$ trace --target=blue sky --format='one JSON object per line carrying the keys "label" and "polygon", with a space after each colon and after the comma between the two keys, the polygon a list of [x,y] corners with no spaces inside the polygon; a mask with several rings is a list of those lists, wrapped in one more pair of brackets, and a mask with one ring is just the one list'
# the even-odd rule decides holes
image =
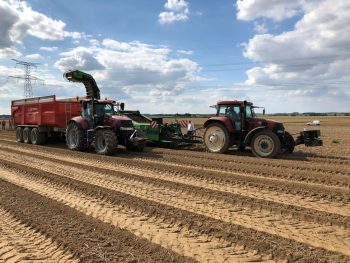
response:
{"label": "blue sky", "polygon": [[23,97],[23,84],[12,80],[6,76],[22,74],[19,67],[15,68],[12,58],[41,63],[34,75],[45,79],[45,86],[37,85],[33,87],[34,96],[55,94],[59,97],[68,97],[86,94],[82,85],[63,81],[62,74],[66,69],[79,69],[91,73],[95,78],[104,96],[126,102],[127,108],[149,113],[209,113],[213,110],[207,107],[222,99],[247,99],[266,107],[267,112],[350,111],[349,101],[350,43],[349,31],[350,17],[350,6],[348,1],[312,0],[307,1],[271,0],[222,0],[218,1],[192,0],[128,0],[103,0],[97,1],[87,0],[57,1],[34,0],[28,1],[0,0],[0,31],[3,37],[0,41],[0,113],[9,113],[10,100]]}

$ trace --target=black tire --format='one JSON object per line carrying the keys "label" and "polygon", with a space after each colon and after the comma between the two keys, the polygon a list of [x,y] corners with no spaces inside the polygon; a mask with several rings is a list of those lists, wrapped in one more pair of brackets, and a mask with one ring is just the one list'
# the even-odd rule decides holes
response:
{"label": "black tire", "polygon": [[293,137],[289,132],[285,132],[284,137],[284,148],[286,153],[292,153],[294,151],[295,147],[295,141]]}
{"label": "black tire", "polygon": [[99,130],[96,132],[95,139],[95,149],[96,153],[104,155],[113,155],[116,151],[118,144],[118,142],[115,133],[111,130]]}
{"label": "black tire", "polygon": [[26,126],[23,130],[23,142],[29,144],[31,143],[31,128],[27,127]]}
{"label": "black tire", "polygon": [[204,133],[204,143],[207,150],[211,152],[218,153],[223,153],[227,152],[227,151],[231,145],[230,144],[230,136],[228,131],[225,126],[220,123],[215,122],[217,123],[212,123],[207,126]]}
{"label": "black tire", "polygon": [[253,137],[251,143],[251,148],[254,155],[258,157],[265,158],[272,158],[279,154],[281,150],[281,144],[279,139],[277,135],[271,131],[269,130],[262,130],[264,131],[257,132]]}
{"label": "black tire", "polygon": [[38,132],[40,131],[36,128],[33,128],[31,132],[31,140],[32,144],[38,145],[42,145],[46,143],[47,139],[47,134],[42,132]]}
{"label": "black tire", "polygon": [[84,130],[80,129],[77,123],[75,122],[70,122],[66,130],[66,143],[68,148],[75,151],[82,151],[86,149],[87,147],[85,138],[84,134]]}
{"label": "black tire", "polygon": [[23,139],[23,128],[21,127],[17,127],[16,130],[16,141],[19,142],[23,143],[24,142]]}

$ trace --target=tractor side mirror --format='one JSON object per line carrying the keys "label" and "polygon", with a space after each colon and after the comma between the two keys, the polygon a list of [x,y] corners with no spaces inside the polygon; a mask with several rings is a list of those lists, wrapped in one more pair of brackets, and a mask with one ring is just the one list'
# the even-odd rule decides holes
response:
{"label": "tractor side mirror", "polygon": [[263,115],[265,115],[265,107],[263,110]]}
{"label": "tractor side mirror", "polygon": [[126,104],[122,102],[121,104],[120,102],[120,107],[121,111],[124,111],[125,105]]}

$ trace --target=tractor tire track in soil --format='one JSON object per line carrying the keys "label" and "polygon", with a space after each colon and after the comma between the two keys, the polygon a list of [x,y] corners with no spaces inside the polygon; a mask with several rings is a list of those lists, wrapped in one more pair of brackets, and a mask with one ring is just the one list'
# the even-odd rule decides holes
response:
{"label": "tractor tire track in soil", "polygon": [[[192,178],[196,185],[199,181],[204,181],[200,186],[214,185],[217,190],[246,195],[254,198],[270,200],[276,202],[284,202],[284,203],[347,216],[350,216],[349,190],[337,187],[321,186],[317,185],[312,187],[303,184],[291,182],[287,182],[266,178],[261,178],[254,176],[248,176],[244,174],[211,172],[201,169],[188,167],[186,170],[180,167],[154,163],[140,164],[132,159],[117,157],[104,157],[93,155],[84,155],[84,159],[78,153],[70,152],[60,149],[55,149],[55,160],[71,161],[74,157],[74,162],[84,165],[89,165],[94,164],[90,169],[97,169],[96,167],[100,166],[117,171],[121,171],[121,165],[129,174],[132,171],[139,175],[147,175],[146,170],[148,170],[152,176],[159,174],[166,179],[170,176],[188,179]],[[20,145],[24,146],[20,151],[34,157],[36,154],[44,158],[54,152],[40,152],[33,150],[29,145]],[[6,151],[11,151],[11,147],[6,147]],[[172,177],[167,180],[172,181]]]}
{"label": "tractor tire track in soil", "polygon": [[[22,221],[31,228],[53,238],[53,239],[67,250],[84,262],[107,262],[111,261],[128,262],[192,262],[192,260],[179,255],[171,251],[166,250],[141,238],[139,238],[127,231],[116,228],[77,211],[74,209],[45,197],[39,194],[24,189],[4,180],[0,180],[0,187],[1,193],[0,195],[2,207],[10,213],[18,220]],[[16,176],[10,172],[10,176]]]}
{"label": "tractor tire track in soil", "polygon": [[[154,204],[149,211],[149,216],[139,209],[148,204],[140,200],[132,200],[135,207],[129,205],[129,196],[121,194],[116,198],[109,202],[105,199],[111,199],[101,193],[101,189],[85,184],[80,185],[80,191],[76,191],[73,187],[66,187],[62,185],[67,183],[64,178],[58,181],[65,181],[59,185],[49,182],[49,180],[41,181],[26,178],[33,174],[25,170],[25,177],[15,172],[10,172],[10,176],[2,175],[1,179],[40,194],[44,196],[55,200],[102,221],[131,231],[135,231],[135,235],[146,238],[167,248],[180,252],[185,255],[188,255],[203,262],[223,262],[250,261],[275,262],[270,259],[272,255],[259,255],[258,250],[247,251],[244,245],[240,245],[232,246],[230,242],[218,237],[209,236],[202,232],[197,231],[195,227],[189,230],[189,226],[183,227],[183,222],[177,222],[172,218],[161,218],[157,215],[158,209],[154,211],[159,204]],[[95,197],[91,197],[91,190],[95,193]],[[89,192],[85,195],[83,192]],[[23,172],[19,169],[15,170]]]}
{"label": "tractor tire track in soil", "polygon": [[[291,158],[270,160],[254,158],[247,156],[217,155],[196,151],[159,149],[153,148],[144,153],[129,153],[120,148],[116,156],[111,157],[68,151],[63,144],[44,146],[17,144],[6,134],[0,137],[0,153],[3,157],[0,163],[0,190],[3,183],[16,193],[21,191],[37,197],[36,201],[30,198],[26,201],[33,205],[41,199],[69,209],[78,215],[70,223],[79,223],[78,218],[88,219],[116,231],[126,232],[131,237],[159,251],[155,261],[160,260],[158,254],[167,255],[165,261],[238,262],[248,261],[271,262],[326,262],[350,262],[349,244],[350,240],[350,197],[348,160],[335,157],[326,159],[327,164],[312,160],[296,161]],[[45,232],[45,225],[25,224],[31,229],[40,229],[40,233],[63,251],[71,260],[82,259],[93,261],[87,254],[80,254],[72,243],[73,235],[65,241]],[[1,208],[17,222],[27,222],[25,218],[15,213],[14,203],[4,204],[1,198]],[[105,254],[113,260],[114,250],[101,241],[95,260],[103,261]],[[135,252],[135,248],[126,243],[122,250]],[[122,257],[122,261],[135,259]],[[337,167],[334,173],[331,166]]]}
{"label": "tractor tire track in soil", "polygon": [[12,215],[1,208],[0,209],[0,262],[31,262],[35,261],[50,262],[78,262],[80,261],[67,251],[65,251],[56,244],[50,239],[32,229],[16,219]]}

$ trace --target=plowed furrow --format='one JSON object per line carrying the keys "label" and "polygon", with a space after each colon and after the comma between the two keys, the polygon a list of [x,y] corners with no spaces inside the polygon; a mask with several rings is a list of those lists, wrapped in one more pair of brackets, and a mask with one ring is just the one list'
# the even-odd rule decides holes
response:
{"label": "plowed furrow", "polygon": [[[235,193],[241,194],[243,189],[248,189],[248,196],[280,202],[285,199],[287,203],[321,211],[325,211],[347,216],[350,212],[350,204],[349,206],[350,195],[349,190],[340,188],[306,184],[295,182],[295,183],[258,177],[252,175],[229,173],[210,172],[201,169],[188,167],[185,169],[180,167],[160,165],[156,163],[152,163],[140,165],[132,160],[103,157],[94,155],[84,155],[83,159],[79,154],[63,151],[64,155],[59,150],[55,155],[55,160],[69,161],[73,158],[75,163],[86,165],[93,165],[92,167],[102,166],[112,170],[127,169],[131,171],[137,170],[142,171],[148,171],[152,174],[163,174],[164,176],[173,175],[174,177],[193,178],[194,182],[200,180],[214,184],[215,186],[224,185],[224,189],[217,189],[224,192],[228,186]],[[6,152],[4,148],[3,154],[11,153],[27,153],[34,157],[48,158],[44,156],[50,156],[54,153],[45,152],[41,153],[32,149],[13,150],[7,147]]]}
{"label": "plowed furrow", "polygon": [[[184,156],[174,156],[170,155],[163,155],[161,161],[166,164],[171,164],[175,163],[180,166],[198,167],[204,169],[213,171],[238,172],[258,175],[262,177],[269,177],[279,178],[287,180],[300,181],[309,183],[313,183],[330,185],[350,188],[350,176],[347,174],[339,174],[332,172],[331,173],[323,170],[315,171],[305,170],[295,167],[284,167],[280,165],[274,165],[272,161],[270,165],[260,165],[259,160],[254,163],[244,162],[236,163],[232,163],[232,161],[225,162],[219,161],[214,161],[202,160],[197,158],[191,157],[184,158]],[[134,160],[141,160],[151,162],[157,162],[157,158],[150,158],[146,155],[141,158],[134,158]]]}
{"label": "plowed furrow", "polygon": [[[143,169],[136,169],[132,167],[126,167],[105,165],[106,168],[99,168],[90,165],[60,160],[51,158],[33,154],[29,157],[22,156],[19,154],[9,154],[12,150],[2,153],[7,160],[14,162],[20,159],[26,161],[30,167],[38,168],[50,172],[63,173],[67,175],[74,173],[77,175],[84,171],[88,174],[94,174],[91,178],[107,179],[105,175],[109,175],[109,180],[119,180],[116,176],[122,179],[147,184],[159,186],[168,187],[170,191],[177,188],[190,193],[198,192],[201,195],[205,193],[211,197],[220,198],[225,200],[234,205],[249,203],[252,208],[260,210],[263,209],[280,213],[288,214],[307,219],[323,222],[329,222],[344,226],[350,226],[350,222],[346,216],[350,216],[350,206],[325,201],[305,200],[305,198],[293,195],[284,195],[271,191],[260,192],[255,189],[242,189],[237,185],[204,182],[195,177],[192,181],[186,176],[184,177],[172,176],[168,174],[161,174],[153,172],[147,172]],[[85,176],[79,179],[84,180]],[[315,210],[310,212],[310,208]],[[323,213],[316,212],[321,210]],[[260,200],[267,199],[267,201]],[[328,214],[333,213],[337,215]]]}
{"label": "plowed furrow", "polygon": [[151,152],[144,153],[139,153],[139,155],[146,158],[153,154],[161,154],[164,158],[164,156],[168,156],[165,158],[180,157],[184,157],[198,159],[202,160],[208,163],[215,163],[217,167],[225,167],[227,163],[237,166],[238,165],[247,164],[263,168],[267,168],[274,167],[284,169],[296,169],[302,171],[327,173],[332,174],[339,174],[350,175],[350,158],[348,158],[348,162],[343,165],[339,164],[330,168],[328,163],[322,162],[318,163],[314,163],[310,166],[311,161],[305,158],[290,158],[297,154],[283,155],[279,158],[275,159],[258,159],[254,157],[250,156],[239,156],[234,154],[220,155],[220,159],[216,154],[189,151],[185,150],[172,150],[160,148],[152,148]]}
{"label": "plowed furrow", "polygon": [[[71,208],[44,197],[46,192],[46,196],[56,197],[55,199],[64,200],[69,193],[62,192],[59,190],[54,191],[44,185],[38,184],[16,174],[7,171],[5,176],[9,177],[20,186],[36,191],[41,195],[25,190],[5,181],[0,180],[0,196],[3,206],[21,220],[25,221],[27,225],[54,238],[58,242],[78,256],[80,261],[87,262],[194,262],[190,258],[186,258],[149,242],[142,238],[139,238],[129,232],[100,221],[86,215]],[[100,213],[95,208],[94,203],[86,200],[77,200],[83,202],[77,207],[82,204],[91,208],[88,214]],[[110,209],[103,211],[111,213]],[[75,206],[74,200],[70,205]],[[4,175],[3,169],[0,176]],[[16,181],[20,178],[21,182]]]}
{"label": "plowed furrow", "polygon": [[[172,249],[180,254],[192,257],[203,262],[235,262],[248,261],[275,262],[268,259],[272,256],[267,256],[259,253],[255,250],[248,250],[243,246],[239,244],[231,244],[230,242],[201,233],[194,229],[188,230],[188,227],[184,228],[181,223],[167,222],[160,218],[154,210],[152,215],[147,216],[143,212],[128,207],[128,200],[119,206],[107,201],[102,197],[93,197],[75,191],[66,187],[55,185],[49,182],[38,181],[19,174],[14,172],[8,172],[8,174],[1,174],[1,178],[7,181],[62,203],[92,217],[117,227],[131,231],[138,236],[142,237],[169,249]],[[178,259],[175,255],[168,251],[145,251],[163,255],[165,256],[164,262],[172,261],[177,262],[185,262],[189,259],[182,258]],[[142,258],[141,262],[157,262],[157,257],[152,261],[147,259],[143,253],[137,255]],[[90,227],[84,231],[92,231]],[[84,186],[85,191],[90,190]],[[167,256],[172,256],[170,261]],[[100,254],[103,254],[101,250]]]}
{"label": "plowed furrow", "polygon": [[[133,162],[139,161],[139,163],[158,163],[160,156],[162,164],[175,165],[178,167],[194,167],[209,170],[215,172],[244,173],[269,178],[278,178],[290,181],[300,181],[304,182],[336,186],[350,188],[350,171],[346,172],[337,171],[337,167],[329,169],[329,165],[319,169],[313,169],[314,166],[309,164],[307,169],[302,167],[302,162],[294,162],[283,165],[284,160],[269,160],[247,157],[238,161],[236,160],[237,156],[232,156],[226,161],[221,159],[226,155],[221,155],[216,160],[212,159],[198,158],[198,154],[196,152],[192,156],[188,155],[194,152],[188,151],[173,151],[173,155],[167,149],[159,149],[165,151],[157,154],[151,153],[137,154],[133,153]],[[115,158],[121,159],[130,158],[130,154],[120,153]],[[208,153],[200,153],[202,154],[210,156],[216,155]],[[181,155],[176,155],[176,152],[181,152]],[[28,145],[20,144],[21,146],[28,147]],[[159,148],[155,150],[151,150],[158,152]],[[153,158],[148,157],[153,154]],[[349,166],[344,166],[349,170]],[[62,151],[63,149],[56,149]],[[249,161],[251,159],[254,161]]]}
{"label": "plowed furrow", "polygon": [[40,262],[79,262],[79,260],[74,258],[72,254],[58,247],[52,240],[37,232],[33,229],[25,225],[21,222],[17,220],[2,208],[0,206],[0,262],[34,262],[32,261]]}
{"label": "plowed furrow", "polygon": [[[217,199],[212,199],[187,193],[161,188],[163,187],[154,187],[133,181],[129,184],[124,181],[115,182],[108,180],[98,182],[94,179],[91,180],[98,186],[112,190],[126,193],[130,195],[177,208],[182,209],[231,224],[241,225],[245,227],[295,240],[301,243],[306,243],[316,247],[320,247],[337,252],[349,255],[347,243],[349,239],[349,232],[340,227],[323,225],[316,223],[308,222],[292,218],[286,218],[282,215],[275,215],[266,211],[255,211],[257,210],[241,207],[236,207]],[[60,174],[47,174],[39,176],[46,179],[51,181],[56,179]],[[76,187],[84,187],[73,181],[72,184]],[[81,175],[87,177],[87,174],[84,170]],[[96,174],[90,177],[95,178]],[[74,174],[79,171],[73,171]],[[101,193],[101,189],[97,191]],[[90,179],[86,178],[87,182]],[[60,171],[64,174],[66,172]]]}

